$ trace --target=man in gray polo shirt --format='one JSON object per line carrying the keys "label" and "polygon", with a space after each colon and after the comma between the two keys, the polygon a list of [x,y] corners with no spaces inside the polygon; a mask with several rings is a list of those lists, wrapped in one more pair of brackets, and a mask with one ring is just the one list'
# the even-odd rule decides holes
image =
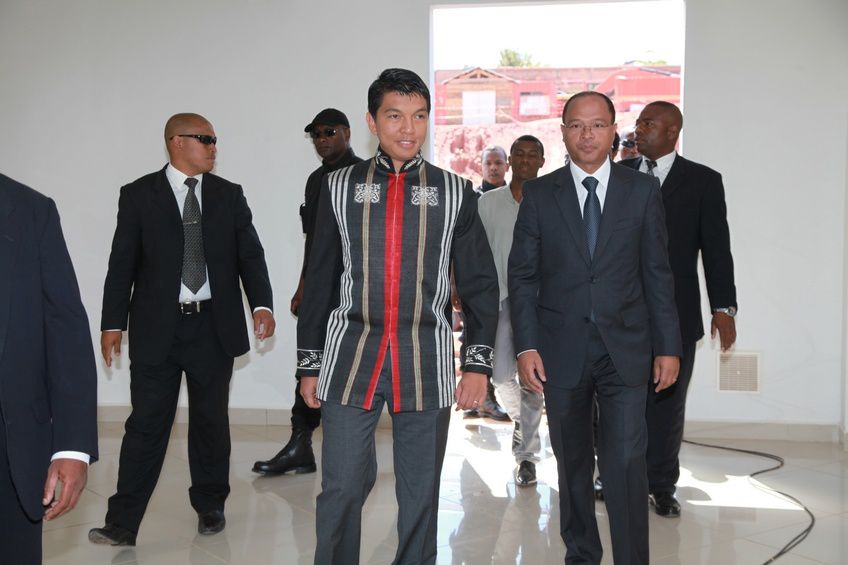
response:
{"label": "man in gray polo shirt", "polygon": [[500,307],[495,346],[492,381],[509,416],[515,423],[512,448],[517,464],[514,474],[517,486],[528,486],[537,483],[535,464],[539,459],[540,446],[539,429],[543,407],[543,397],[519,384],[510,318],[507,281],[507,265],[513,238],[513,230],[522,198],[524,181],[536,178],[539,170],[544,164],[544,147],[540,140],[529,134],[516,139],[510,149],[509,166],[512,170],[512,177],[509,184],[485,193],[479,198],[478,209],[494,258],[498,275],[500,295]]}

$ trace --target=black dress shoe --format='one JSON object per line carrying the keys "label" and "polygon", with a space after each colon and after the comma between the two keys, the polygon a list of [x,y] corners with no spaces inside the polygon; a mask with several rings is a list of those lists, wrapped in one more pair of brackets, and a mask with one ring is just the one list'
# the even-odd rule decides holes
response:
{"label": "black dress shoe", "polygon": [[507,422],[511,421],[510,417],[498,403],[495,396],[495,390],[490,380],[487,387],[487,396],[482,405],[477,407],[478,416],[490,418],[499,421]]}
{"label": "black dress shoe", "polygon": [[252,469],[253,472],[269,475],[276,475],[291,472],[298,474],[316,472],[317,468],[311,441],[312,431],[304,429],[294,429],[289,441],[280,452],[268,461],[256,461]]}
{"label": "black dress shoe", "polygon": [[514,473],[516,486],[530,486],[536,484],[537,480],[535,464],[530,461],[522,461],[516,468]]}
{"label": "black dress shoe", "polygon": [[594,495],[595,499],[599,501],[603,501],[604,499],[603,484],[600,477],[599,477],[594,480],[593,487]]}
{"label": "black dress shoe", "polygon": [[490,418],[499,421],[507,422],[511,421],[509,415],[499,406],[497,402],[486,398],[482,406],[478,407],[477,411],[480,418],[481,417]]}
{"label": "black dress shoe", "polygon": [[672,493],[666,492],[660,492],[658,493],[654,493],[649,496],[649,501],[656,514],[660,516],[673,518],[674,517],[679,517],[681,513],[681,506]]}
{"label": "black dress shoe", "polygon": [[223,511],[219,510],[213,510],[202,513],[198,513],[198,533],[202,535],[212,535],[221,532],[224,528],[226,524],[226,520]]}
{"label": "black dress shoe", "polygon": [[119,546],[136,546],[136,534],[122,527],[107,523],[101,528],[94,528],[89,531],[88,538],[91,543],[104,545]]}

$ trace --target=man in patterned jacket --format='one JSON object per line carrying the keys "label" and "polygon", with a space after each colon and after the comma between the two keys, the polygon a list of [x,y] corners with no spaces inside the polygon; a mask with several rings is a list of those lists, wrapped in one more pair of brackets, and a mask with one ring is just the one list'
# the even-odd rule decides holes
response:
{"label": "man in patterned jacket", "polygon": [[[388,404],[393,423],[394,464],[399,512],[396,563],[435,563],[439,483],[453,401],[459,410],[476,407],[485,399],[498,313],[498,284],[494,262],[477,210],[477,200],[469,181],[424,161],[419,151],[426,137],[430,107],[430,91],[417,74],[403,69],[388,69],[369,87],[367,124],[380,143],[374,158],[326,175],[319,198],[316,234],[307,268],[305,290],[298,323],[298,374],[301,378],[301,393],[309,406],[321,406],[324,428],[322,451],[322,491],[317,500],[317,535],[316,564],[358,563],[361,532],[361,509],[376,479],[375,431],[384,403]],[[458,386],[454,381],[450,305],[450,269],[452,264],[466,319],[467,339],[461,355],[463,375]]]}

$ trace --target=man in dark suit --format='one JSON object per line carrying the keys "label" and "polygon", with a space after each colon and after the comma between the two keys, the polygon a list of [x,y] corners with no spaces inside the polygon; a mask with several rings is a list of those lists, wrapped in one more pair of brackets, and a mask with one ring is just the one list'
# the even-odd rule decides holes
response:
{"label": "man in dark suit", "polygon": [[[19,565],[41,564],[42,520],[56,519],[74,507],[86,483],[88,464],[98,458],[96,420],[96,372],[87,315],[81,302],[77,281],[63,236],[56,206],[52,200],[0,174],[0,523],[0,562]],[[60,483],[62,492],[55,498]]]}
{"label": "man in dark suit", "polygon": [[697,264],[699,252],[702,259],[712,313],[711,334],[714,339],[718,333],[722,351],[729,349],[736,340],[735,316],[737,308],[734,271],[722,178],[718,172],[677,155],[675,148],[683,123],[682,115],[676,105],[661,101],[646,105],[636,123],[636,141],[641,156],[620,163],[658,178],[660,182],[669,238],[669,259],[674,278],[676,303],[679,314],[683,348],[679,378],[675,385],[660,392],[649,390],[647,407],[648,443],[647,456],[650,503],[658,515],[672,517],[680,516],[680,505],[674,496],[676,483],[679,477],[679,455],[684,429],[686,395],[693,369],[696,343],[704,335]]}
{"label": "man in dark suit", "polygon": [[571,97],[564,107],[562,133],[571,162],[567,166],[525,184],[510,256],[508,280],[514,336],[520,376],[525,385],[545,395],[552,447],[558,462],[562,536],[567,548],[566,563],[601,563],[602,549],[595,518],[592,476],[594,463],[592,429],[593,395],[600,406],[598,460],[604,476],[615,564],[648,563],[648,491],[645,460],[647,436],[644,414],[647,389],[653,371],[653,386],[663,390],[677,378],[681,345],[658,181],[609,161],[609,152],[615,132],[615,112],[612,102],[601,93],[586,91]]}
{"label": "man in dark suit", "polygon": [[182,372],[186,373],[189,402],[188,452],[191,475],[190,500],[199,517],[198,532],[211,535],[225,528],[224,505],[228,492],[230,441],[227,407],[233,359],[249,350],[239,278],[253,312],[254,335],[260,340],[273,335],[272,294],[263,250],[241,187],[210,173],[215,163],[217,138],[210,122],[196,114],[176,114],[165,125],[165,139],[170,161],[165,168],[121,187],[117,224],[105,283],[101,327],[101,350],[108,367],[114,354],[120,354],[122,335],[129,321],[130,384],[132,412],[127,421],[121,450],[117,493],[110,498],[105,527],[90,530],[89,539],[96,544],[134,545],[139,526],[162,466],[178,401]]}

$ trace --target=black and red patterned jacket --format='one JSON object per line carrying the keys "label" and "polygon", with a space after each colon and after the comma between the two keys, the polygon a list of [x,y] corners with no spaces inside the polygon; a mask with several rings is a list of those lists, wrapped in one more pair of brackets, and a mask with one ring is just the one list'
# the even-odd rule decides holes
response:
{"label": "black and red patterned jacket", "polygon": [[423,411],[451,406],[455,389],[450,302],[450,272],[451,266],[463,305],[467,334],[461,357],[464,370],[490,374],[498,312],[498,282],[492,255],[477,210],[477,199],[469,181],[424,161],[420,154],[395,171],[391,159],[379,149],[374,158],[331,173],[323,181],[297,328],[298,376],[319,376],[318,399],[370,410],[383,363],[390,363],[395,411]]}

